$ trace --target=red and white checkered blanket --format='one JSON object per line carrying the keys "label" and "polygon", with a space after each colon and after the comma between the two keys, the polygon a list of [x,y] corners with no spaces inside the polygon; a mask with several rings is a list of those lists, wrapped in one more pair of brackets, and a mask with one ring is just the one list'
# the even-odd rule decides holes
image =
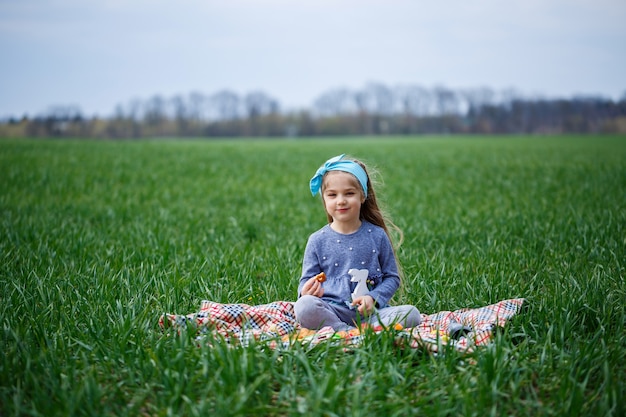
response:
{"label": "red and white checkered blanket", "polygon": [[[279,301],[267,304],[253,306],[245,304],[222,304],[204,300],[199,312],[184,315],[166,314],[160,317],[159,324],[162,328],[172,328],[179,330],[191,325],[198,329],[200,335],[211,332],[215,335],[221,335],[226,342],[232,345],[247,345],[252,342],[266,342],[270,348],[288,348],[294,343],[302,343],[311,346],[330,341],[348,347],[357,347],[368,334],[390,331],[394,332],[396,343],[402,346],[413,348],[425,348],[435,353],[443,346],[449,346],[459,351],[470,352],[476,347],[488,344],[491,340],[495,329],[504,326],[508,320],[519,313],[525,300],[521,298],[500,301],[494,304],[476,308],[466,308],[454,311],[443,311],[433,314],[422,314],[422,324],[413,328],[402,328],[398,326],[391,329],[385,329],[379,326],[357,329],[345,332],[337,332],[328,327],[315,331],[302,328],[295,320],[293,302]],[[458,328],[463,331],[455,332]]]}

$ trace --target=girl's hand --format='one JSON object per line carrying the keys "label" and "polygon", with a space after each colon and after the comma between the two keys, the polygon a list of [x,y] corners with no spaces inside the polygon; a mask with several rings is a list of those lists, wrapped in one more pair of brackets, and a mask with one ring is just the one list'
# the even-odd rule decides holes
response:
{"label": "girl's hand", "polygon": [[305,283],[301,291],[301,295],[312,295],[318,297],[322,297],[324,293],[323,289],[322,284],[316,277],[312,277]]}
{"label": "girl's hand", "polygon": [[374,310],[375,304],[373,297],[369,295],[365,295],[356,298],[352,303],[353,306],[358,306],[357,309],[361,315],[366,317],[372,314]]}

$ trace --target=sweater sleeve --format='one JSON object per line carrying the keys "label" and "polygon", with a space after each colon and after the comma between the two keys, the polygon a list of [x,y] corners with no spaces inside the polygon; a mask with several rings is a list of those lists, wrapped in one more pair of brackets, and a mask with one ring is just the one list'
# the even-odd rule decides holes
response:
{"label": "sweater sleeve", "polygon": [[398,289],[400,285],[400,280],[398,268],[392,245],[384,231],[383,234],[379,241],[379,263],[381,267],[382,276],[380,283],[373,288],[369,293],[373,298],[378,307],[386,307],[392,297]]}
{"label": "sweater sleeve", "polygon": [[308,240],[305,249],[302,264],[302,272],[299,283],[298,288],[298,292],[297,296],[300,297],[302,288],[305,282],[309,280],[312,277],[322,272],[321,267],[319,263],[317,254],[315,241],[312,235]]}

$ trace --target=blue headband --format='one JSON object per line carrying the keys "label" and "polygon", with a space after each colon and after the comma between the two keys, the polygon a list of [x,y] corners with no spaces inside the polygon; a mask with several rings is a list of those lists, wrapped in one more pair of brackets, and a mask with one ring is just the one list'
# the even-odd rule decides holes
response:
{"label": "blue headband", "polygon": [[367,184],[368,178],[364,169],[356,162],[349,160],[341,160],[346,155],[343,154],[327,160],[317,171],[314,176],[310,181],[310,189],[313,196],[317,194],[321,188],[324,175],[329,171],[341,171],[349,173],[355,176],[361,184],[365,197],[367,197]]}

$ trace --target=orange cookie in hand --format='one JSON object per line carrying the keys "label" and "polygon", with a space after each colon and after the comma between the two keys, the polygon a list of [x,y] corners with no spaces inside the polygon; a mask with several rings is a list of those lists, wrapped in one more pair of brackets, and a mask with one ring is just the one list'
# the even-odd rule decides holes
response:
{"label": "orange cookie in hand", "polygon": [[326,276],[324,272],[322,272],[315,276],[315,278],[318,282],[322,283],[326,281]]}

